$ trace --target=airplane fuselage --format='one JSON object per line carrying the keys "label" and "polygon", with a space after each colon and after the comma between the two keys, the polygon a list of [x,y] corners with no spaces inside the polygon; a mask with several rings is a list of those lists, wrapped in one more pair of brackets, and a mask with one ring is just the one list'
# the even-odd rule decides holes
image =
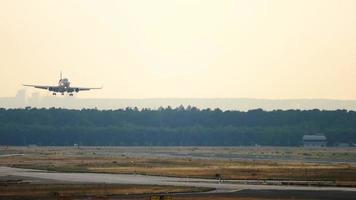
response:
{"label": "airplane fuselage", "polygon": [[[64,79],[60,79],[58,83],[58,87],[51,87],[50,86],[49,91],[62,93],[62,94],[66,92],[70,93],[71,94],[73,92],[79,92],[79,89],[73,88],[70,87],[70,83],[68,79],[66,78],[62,78]],[[55,94],[54,92],[53,94]]]}
{"label": "airplane fuselage", "polygon": [[60,79],[59,82],[58,86],[66,88],[69,88],[70,87],[70,83],[68,79],[66,78],[62,79]]}

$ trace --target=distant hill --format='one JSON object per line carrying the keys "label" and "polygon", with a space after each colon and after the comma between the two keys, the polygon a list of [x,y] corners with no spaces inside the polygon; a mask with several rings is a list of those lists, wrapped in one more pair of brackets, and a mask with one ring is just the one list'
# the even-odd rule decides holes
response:
{"label": "distant hill", "polygon": [[169,106],[173,107],[177,107],[181,105],[186,106],[190,105],[201,109],[208,108],[219,108],[223,110],[236,110],[247,111],[247,110],[260,108],[264,110],[282,110],[295,109],[308,110],[312,109],[329,110],[345,109],[348,110],[356,110],[356,100],[343,100],[321,99],[286,99],[282,100],[266,99],[238,98],[160,98],[138,99],[93,99],[87,98],[65,97],[58,96],[54,97],[42,97],[35,93],[30,98],[26,98],[24,91],[20,90],[16,97],[12,97],[0,98],[0,107],[7,108],[23,108],[28,106],[42,108],[58,107],[72,109],[92,108],[103,109],[114,109],[130,107],[147,108],[156,109],[160,107],[165,107]]}

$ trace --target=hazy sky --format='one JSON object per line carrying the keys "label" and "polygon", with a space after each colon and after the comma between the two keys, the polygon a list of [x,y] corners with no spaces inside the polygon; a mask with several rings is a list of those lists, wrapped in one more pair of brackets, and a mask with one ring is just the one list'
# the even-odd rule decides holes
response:
{"label": "hazy sky", "polygon": [[104,90],[80,93],[79,97],[141,98],[160,97],[191,97],[222,98],[226,97],[275,98],[317,98],[356,99],[356,0],[218,0],[141,0],[114,1],[74,0],[60,0],[56,1],[44,0],[0,0],[0,96],[14,96],[22,83],[35,84],[57,84],[60,69],[74,86],[104,86]]}

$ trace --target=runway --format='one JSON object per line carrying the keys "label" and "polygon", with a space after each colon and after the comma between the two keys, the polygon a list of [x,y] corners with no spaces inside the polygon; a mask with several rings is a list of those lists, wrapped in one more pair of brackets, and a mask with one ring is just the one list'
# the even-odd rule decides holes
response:
{"label": "runway", "polygon": [[6,167],[0,167],[0,176],[14,176],[32,178],[53,180],[55,181],[77,183],[116,184],[139,185],[160,185],[179,186],[202,187],[215,189],[214,192],[233,192],[246,189],[257,190],[297,190],[320,191],[351,191],[356,192],[356,188],[346,187],[327,187],[305,186],[272,185],[242,184],[237,181],[227,181],[219,184],[218,181],[210,179],[186,178],[182,178],[158,176],[139,175],[127,174],[114,174],[92,173],[72,173],[50,172],[39,170],[26,169]]}

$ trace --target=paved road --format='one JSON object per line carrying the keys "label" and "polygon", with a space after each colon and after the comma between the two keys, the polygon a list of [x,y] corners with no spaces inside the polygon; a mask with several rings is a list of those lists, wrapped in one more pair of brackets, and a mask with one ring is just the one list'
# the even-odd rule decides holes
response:
{"label": "paved road", "polygon": [[49,172],[39,170],[25,169],[6,167],[0,167],[0,176],[18,176],[22,177],[46,179],[66,182],[95,183],[121,184],[152,185],[188,186],[214,188],[215,188],[217,192],[232,192],[245,189],[261,190],[264,189],[269,190],[273,189],[278,190],[314,190],[321,191],[319,190],[350,191],[356,191],[356,188],[338,187],[323,187],[301,186],[264,185],[250,185],[242,184],[237,182],[229,181],[229,183],[223,183],[219,184],[216,180],[191,178],[181,178],[157,176],[136,175],[122,174],[113,174],[91,173],[71,173]]}
{"label": "paved road", "polygon": [[0,155],[0,157],[7,157],[20,156],[24,156],[24,154],[2,154],[4,155]]}

